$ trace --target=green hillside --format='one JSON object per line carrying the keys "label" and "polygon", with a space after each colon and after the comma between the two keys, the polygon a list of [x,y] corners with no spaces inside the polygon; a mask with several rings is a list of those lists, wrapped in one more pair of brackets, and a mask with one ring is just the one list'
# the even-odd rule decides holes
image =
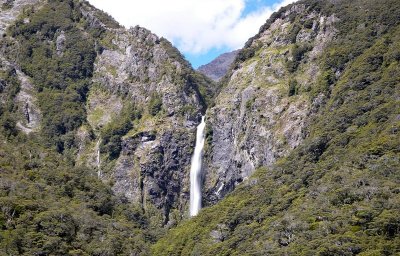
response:
{"label": "green hillside", "polygon": [[[98,179],[94,170],[81,166],[77,166],[74,158],[78,148],[74,141],[74,132],[86,121],[85,103],[96,55],[94,38],[105,36],[105,30],[90,28],[80,12],[78,1],[50,1],[40,9],[26,8],[23,15],[6,33],[11,37],[4,37],[1,43],[6,50],[2,57],[16,62],[29,77],[35,86],[33,93],[38,100],[38,104],[43,116],[42,127],[39,132],[26,135],[17,128],[17,122],[20,118],[20,107],[16,102],[15,97],[22,89],[15,68],[4,61],[0,62],[1,103],[0,109],[0,255],[116,255],[127,251],[138,255],[147,249],[143,230],[147,224],[141,210],[133,207],[123,199],[115,196],[109,185]],[[55,44],[50,43],[62,29],[70,39],[65,46],[66,50],[62,56],[56,54]],[[30,19],[30,23],[22,23],[25,17]],[[84,33],[83,28],[89,28]],[[14,53],[18,48],[19,54]]]}

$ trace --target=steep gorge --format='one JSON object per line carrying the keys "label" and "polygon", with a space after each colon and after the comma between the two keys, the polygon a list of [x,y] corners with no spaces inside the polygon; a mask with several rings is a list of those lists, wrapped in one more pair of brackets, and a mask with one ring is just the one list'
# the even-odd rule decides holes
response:
{"label": "steep gorge", "polygon": [[[267,255],[295,254],[314,255],[390,254],[398,251],[399,221],[397,214],[399,198],[399,68],[399,3],[395,0],[320,1],[304,0],[276,12],[238,54],[232,68],[218,85],[193,70],[191,66],[169,42],[140,27],[125,29],[107,15],[84,1],[59,1],[1,0],[0,95],[0,176],[0,244],[4,254],[126,255],[234,255],[238,254]],[[206,113],[202,200],[203,210],[189,221],[190,160],[195,146],[196,127]]]}
{"label": "steep gorge", "polygon": [[399,97],[399,16],[399,1],[361,1],[302,1],[288,6],[275,13],[239,53],[232,71],[225,78],[225,82],[214,106],[207,111],[210,129],[207,133],[205,188],[207,204],[215,206],[206,208],[195,218],[183,222],[164,237],[152,248],[155,255],[396,255],[399,251],[399,206],[400,142],[398,134],[400,108]]}

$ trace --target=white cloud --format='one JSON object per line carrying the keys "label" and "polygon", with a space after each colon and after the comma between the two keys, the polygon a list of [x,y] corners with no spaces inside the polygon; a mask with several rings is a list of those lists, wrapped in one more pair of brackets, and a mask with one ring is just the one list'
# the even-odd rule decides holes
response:
{"label": "white cloud", "polygon": [[[234,49],[241,48],[248,38],[255,35],[261,26],[271,14],[282,6],[296,1],[294,0],[278,0],[278,3],[272,6],[263,6],[261,0],[146,0],[89,0],[91,4],[105,11],[111,15],[119,22],[126,27],[139,25],[148,29],[160,36],[163,36],[175,44],[181,51],[191,54],[199,54],[204,53],[213,48],[223,48]],[[251,1],[255,1],[260,4],[260,9],[256,11],[244,15],[245,5]]]}

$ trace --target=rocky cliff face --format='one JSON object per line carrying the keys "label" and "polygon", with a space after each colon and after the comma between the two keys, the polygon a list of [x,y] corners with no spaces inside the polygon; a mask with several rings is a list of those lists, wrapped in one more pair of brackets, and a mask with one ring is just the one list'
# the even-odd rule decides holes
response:
{"label": "rocky cliff face", "polygon": [[[144,28],[138,27],[127,29],[121,27],[111,18],[96,9],[84,1],[69,1],[65,12],[71,9],[86,27],[81,29],[90,30],[92,34],[81,35],[89,42],[94,42],[95,58],[93,64],[93,73],[86,75],[90,82],[82,102],[85,108],[86,118],[78,128],[67,133],[73,138],[76,150],[69,151],[76,155],[77,165],[89,166],[105,182],[112,184],[113,191],[139,207],[153,217],[152,222],[156,225],[172,224],[186,215],[188,208],[190,159],[194,144],[196,126],[206,109],[206,98],[204,92],[213,92],[212,82],[191,69],[190,65],[168,41],[153,34]],[[3,69],[12,72],[19,82],[19,91],[15,98],[19,113],[17,126],[22,132],[40,134],[45,126],[42,122],[42,107],[45,100],[39,96],[42,92],[38,88],[36,77],[29,77],[22,69],[30,70],[24,66],[18,58],[18,51],[25,51],[24,46],[13,49],[10,45],[19,43],[17,38],[5,36],[1,57]],[[0,15],[1,35],[16,21],[36,29],[36,24],[51,24],[52,20],[37,22],[53,10],[47,8],[45,1],[17,0],[2,2],[2,10]],[[71,51],[71,45],[76,39],[70,30],[80,26],[77,22],[68,26],[56,20],[54,25],[57,29],[50,28],[51,34],[47,40],[38,38],[37,44],[48,48],[48,54],[53,54],[55,59],[69,58]],[[12,33],[19,33],[19,24]],[[37,14],[44,5],[43,13]]]}
{"label": "rocky cliff face", "polygon": [[[247,47],[240,53],[232,73],[215,101],[215,106],[207,111],[207,121],[208,129],[207,136],[208,146],[205,157],[207,162],[204,176],[206,200],[210,202],[215,202],[234,189],[235,186],[245,180],[260,166],[271,166],[278,159],[285,156],[302,142],[307,133],[307,124],[326,97],[322,94],[313,102],[299,92],[311,90],[316,85],[320,70],[317,61],[321,56],[326,46],[335,36],[335,16],[327,17],[314,11],[307,11],[305,5],[297,4],[281,12],[271,23],[267,28],[247,43]],[[253,57],[244,61],[239,60],[250,51]],[[292,17],[297,17],[304,26],[297,26]]]}
{"label": "rocky cliff face", "polygon": [[[85,2],[80,2],[75,9],[86,23],[87,29],[101,32],[101,36],[94,39],[96,55],[85,101],[86,120],[71,134],[77,146],[76,155],[77,164],[91,167],[103,181],[112,184],[113,191],[155,216],[156,222],[161,225],[172,224],[186,215],[188,207],[190,159],[194,144],[196,125],[215,91],[211,82],[193,71],[177,50],[167,41],[140,27],[124,29],[114,21]],[[328,16],[307,9],[299,3],[283,12],[239,53],[235,65],[211,109],[207,110],[207,143],[205,153],[204,186],[204,199],[207,204],[215,203],[252,174],[257,167],[269,166],[298,146],[306,135],[306,126],[313,114],[324,101],[325,96],[321,93],[313,103],[299,92],[309,90],[316,84],[316,79],[320,74],[316,61],[335,34],[335,16]],[[20,115],[17,125],[24,133],[40,132],[42,115],[33,81],[9,58],[9,66],[15,66],[21,89],[16,98]],[[68,45],[73,39],[70,32],[58,28],[50,44],[54,49],[54,55],[62,58],[68,55]],[[2,13],[3,27],[9,26],[25,6],[31,5],[33,1],[14,1],[12,6]],[[222,56],[224,69],[238,52]],[[21,22],[29,25],[33,17],[28,15]],[[298,16],[303,26],[299,27],[292,18]],[[240,61],[250,51],[254,58]]]}
{"label": "rocky cliff face", "polygon": [[[217,88],[201,74],[194,72],[176,49],[167,41],[140,27],[124,29],[110,17],[84,1],[72,0],[56,1],[2,0],[0,17],[0,255],[150,255],[150,243],[158,242],[153,247],[154,255],[214,255],[218,254],[283,255],[303,252],[308,255],[391,255],[399,251],[399,145],[400,117],[399,113],[400,3],[396,0],[333,0],[329,1],[303,0],[276,12],[238,54],[233,66]],[[190,159],[193,151],[196,126],[205,112],[207,117],[203,186],[204,206],[216,204],[164,235],[165,227],[172,227],[188,215]]]}
{"label": "rocky cliff face", "polygon": [[[187,206],[188,194],[188,175],[190,166],[191,148],[194,143],[194,131],[201,111],[205,106],[196,84],[190,84],[186,77],[190,75],[186,63],[171,56],[175,51],[169,43],[142,28],[136,27],[126,31],[122,29],[109,31],[110,47],[102,50],[97,59],[95,65],[94,81],[95,87],[89,92],[88,109],[88,118],[91,125],[99,134],[95,140],[102,140],[101,135],[102,127],[106,126],[116,118],[126,102],[133,103],[138,106],[148,106],[153,96],[160,100],[159,112],[154,115],[147,113],[145,107],[143,117],[133,125],[133,129],[126,134],[122,140],[122,152],[109,169],[102,171],[102,179],[109,180],[114,182],[113,188],[116,193],[125,195],[131,202],[141,204],[144,210],[161,209],[164,223],[168,222],[171,209],[179,209],[180,214],[184,214]],[[98,102],[101,94],[106,94],[106,102]],[[108,168],[101,162],[97,168]]]}
{"label": "rocky cliff face", "polygon": [[[187,214],[188,204],[190,160],[195,137],[195,129],[201,113],[205,111],[205,100],[199,91],[211,85],[199,80],[188,64],[168,41],[153,34],[144,28],[136,27],[126,30],[122,28],[109,28],[104,25],[107,33],[96,60],[93,78],[93,85],[90,90],[87,104],[88,122],[95,135],[89,142],[82,146],[81,159],[90,159],[85,162],[98,170],[100,178],[113,183],[114,192],[124,196],[131,202],[140,206],[162,225],[175,223]],[[121,151],[111,162],[98,146],[104,144],[102,133],[120,117],[123,110],[129,104],[133,104],[141,117],[134,121],[132,128],[121,137]],[[88,18],[95,17],[94,10],[85,5],[83,12]],[[100,152],[98,159],[96,152]],[[96,25],[96,17],[93,22]]]}
{"label": "rocky cliff face", "polygon": [[235,59],[239,51],[240,50],[236,50],[234,51],[222,54],[209,63],[205,65],[200,66],[197,70],[213,80],[216,81],[220,80],[228,71],[231,65]]}

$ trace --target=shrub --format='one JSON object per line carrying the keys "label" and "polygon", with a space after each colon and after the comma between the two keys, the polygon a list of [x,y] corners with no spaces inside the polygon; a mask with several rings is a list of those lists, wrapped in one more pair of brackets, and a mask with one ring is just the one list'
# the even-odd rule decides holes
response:
{"label": "shrub", "polygon": [[289,83],[288,97],[293,96],[298,94],[298,84],[296,80],[290,80]]}
{"label": "shrub", "polygon": [[161,111],[162,107],[162,99],[160,95],[155,93],[151,97],[148,106],[148,111],[150,115],[154,116],[158,114]]}
{"label": "shrub", "polygon": [[306,43],[301,45],[295,44],[291,51],[292,59],[293,60],[288,61],[286,65],[288,69],[289,72],[295,72],[297,68],[302,60],[305,54],[312,49],[312,46],[311,45]]}
{"label": "shrub", "polygon": [[102,144],[101,142],[100,149],[101,153],[108,155],[109,159],[112,160],[118,158],[122,149],[121,142],[122,144],[122,137],[130,131],[133,127],[132,123],[134,119],[140,119],[141,117],[140,111],[132,104],[126,103],[119,116],[115,117],[101,132]]}
{"label": "shrub", "polygon": [[296,43],[296,39],[299,32],[300,32],[301,28],[296,22],[291,29],[288,34],[288,39],[290,43]]}

